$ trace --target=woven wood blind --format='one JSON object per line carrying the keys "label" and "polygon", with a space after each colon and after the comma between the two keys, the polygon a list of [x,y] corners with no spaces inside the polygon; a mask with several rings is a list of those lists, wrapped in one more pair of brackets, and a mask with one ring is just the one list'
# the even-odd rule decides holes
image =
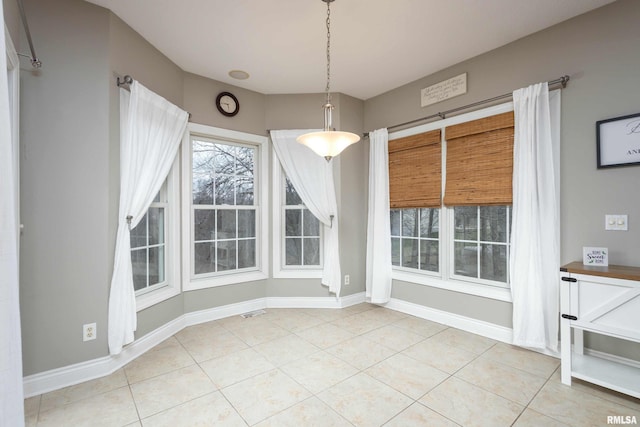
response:
{"label": "woven wood blind", "polygon": [[439,129],[433,131],[389,141],[389,176],[390,208],[438,207],[441,205],[441,131]]}
{"label": "woven wood blind", "polygon": [[512,203],[513,148],[514,130],[514,117],[513,112],[509,112],[448,127],[444,130],[447,142],[446,183],[444,204],[448,206],[481,205],[506,205]]}

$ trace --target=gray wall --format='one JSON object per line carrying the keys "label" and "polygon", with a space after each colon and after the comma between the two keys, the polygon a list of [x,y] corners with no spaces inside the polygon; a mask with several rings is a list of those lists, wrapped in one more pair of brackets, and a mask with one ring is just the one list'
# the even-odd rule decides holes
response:
{"label": "gray wall", "polygon": [[14,44],[15,48],[19,51],[19,47],[20,27],[21,25],[20,20],[19,11],[16,0],[3,0],[3,11],[5,23]]}

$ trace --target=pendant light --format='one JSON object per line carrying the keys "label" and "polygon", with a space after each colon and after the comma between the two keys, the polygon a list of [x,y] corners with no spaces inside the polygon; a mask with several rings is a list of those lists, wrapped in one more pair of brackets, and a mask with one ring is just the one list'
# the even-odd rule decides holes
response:
{"label": "pendant light", "polygon": [[354,133],[338,131],[334,130],[332,124],[332,111],[335,107],[331,104],[330,85],[330,3],[335,0],[320,0],[327,3],[327,16],[326,20],[327,34],[327,49],[326,47],[327,63],[326,102],[323,107],[324,111],[324,127],[322,131],[303,134],[297,138],[297,142],[305,145],[311,149],[317,154],[323,157],[328,161],[339,154],[348,146],[359,141],[360,137]]}

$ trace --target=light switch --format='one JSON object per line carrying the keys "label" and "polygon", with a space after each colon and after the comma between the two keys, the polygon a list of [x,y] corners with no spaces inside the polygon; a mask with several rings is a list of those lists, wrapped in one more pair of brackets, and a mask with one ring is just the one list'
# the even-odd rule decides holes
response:
{"label": "light switch", "polygon": [[606,214],[605,217],[605,230],[628,231],[628,215],[614,214]]}

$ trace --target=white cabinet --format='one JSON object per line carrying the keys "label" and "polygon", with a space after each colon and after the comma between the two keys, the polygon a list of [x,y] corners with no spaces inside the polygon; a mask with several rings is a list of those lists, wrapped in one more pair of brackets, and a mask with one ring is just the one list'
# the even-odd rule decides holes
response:
{"label": "white cabinet", "polygon": [[[583,332],[587,331],[636,342],[640,342],[640,268],[619,266],[599,267],[584,266],[581,262],[574,262],[561,268],[560,297],[561,295],[561,358],[562,382],[570,386],[572,377],[591,382],[635,397],[640,398],[640,369],[636,366],[616,362],[591,355],[586,355],[584,351]],[[573,350],[571,344],[571,335],[573,331],[574,341]]]}

